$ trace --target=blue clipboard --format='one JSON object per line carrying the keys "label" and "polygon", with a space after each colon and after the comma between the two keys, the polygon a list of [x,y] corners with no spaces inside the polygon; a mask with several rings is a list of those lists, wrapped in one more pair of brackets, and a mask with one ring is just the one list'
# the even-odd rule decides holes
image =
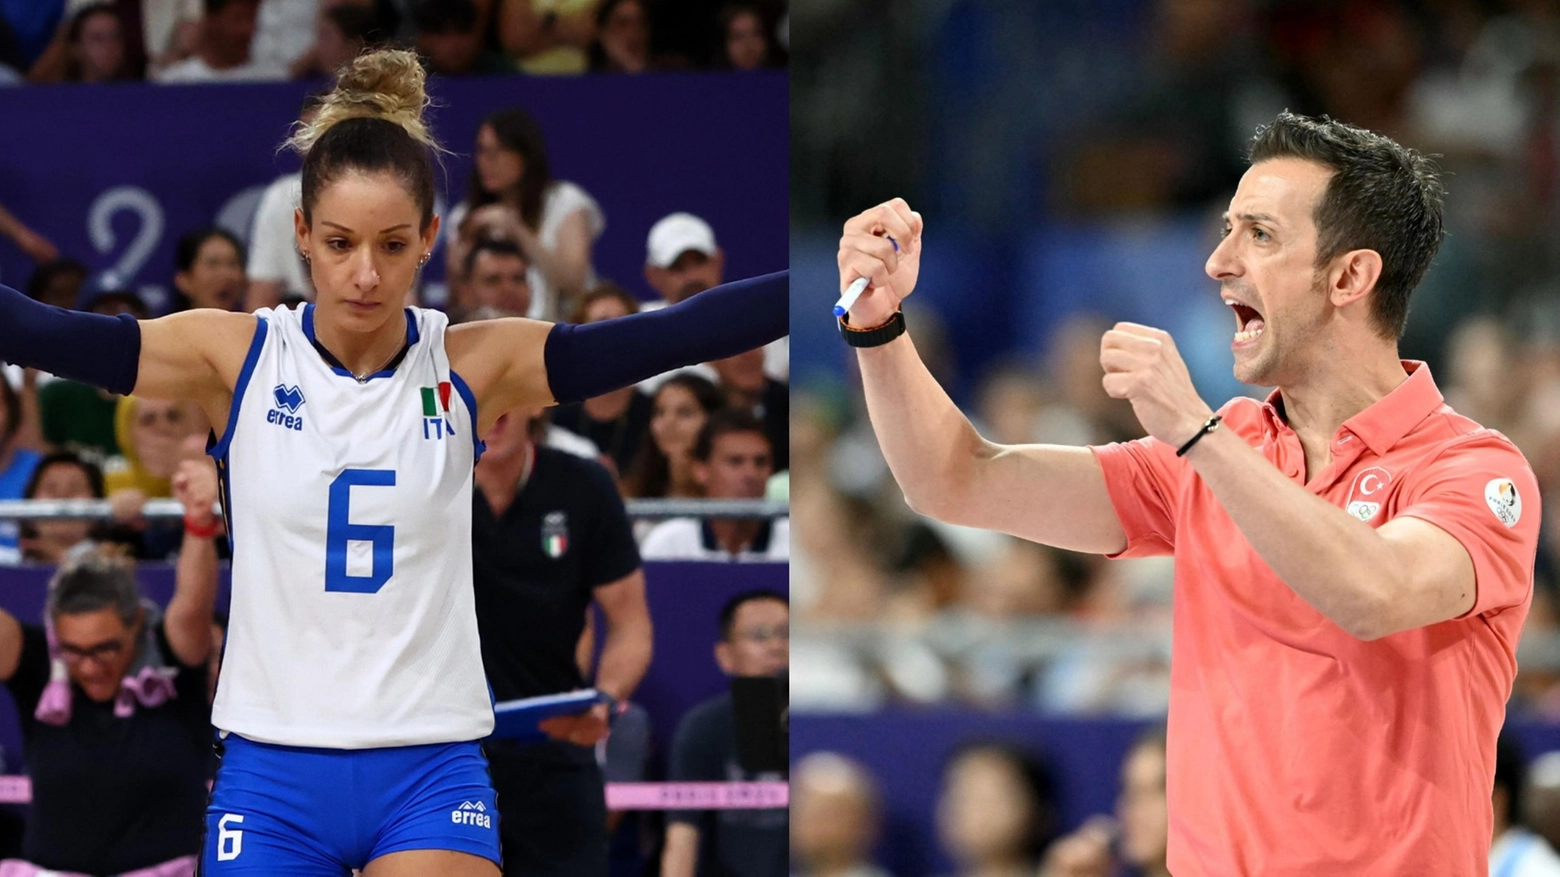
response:
{"label": "blue clipboard", "polygon": [[579,715],[607,699],[594,688],[502,702],[494,704],[495,724],[492,737],[499,739],[534,740],[546,739],[546,734],[539,727],[540,722],[553,717]]}

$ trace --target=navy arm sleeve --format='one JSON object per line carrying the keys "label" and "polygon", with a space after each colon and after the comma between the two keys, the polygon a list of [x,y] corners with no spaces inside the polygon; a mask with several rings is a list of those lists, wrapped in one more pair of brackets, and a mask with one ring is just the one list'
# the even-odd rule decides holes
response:
{"label": "navy arm sleeve", "polygon": [[544,357],[548,383],[556,402],[565,404],[591,398],[677,368],[729,357],[764,345],[788,334],[788,270],[713,287],[667,308],[589,324],[556,324],[545,342]]}
{"label": "navy arm sleeve", "polygon": [[133,390],[138,376],[141,336],[139,323],[130,315],[109,316],[67,310],[43,304],[9,287],[0,285],[0,360],[40,370],[100,387],[117,394],[126,395]]}

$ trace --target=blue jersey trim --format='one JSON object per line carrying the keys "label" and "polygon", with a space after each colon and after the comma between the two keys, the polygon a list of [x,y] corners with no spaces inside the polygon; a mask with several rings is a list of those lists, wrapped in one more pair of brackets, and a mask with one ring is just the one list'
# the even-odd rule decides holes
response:
{"label": "blue jersey trim", "polygon": [[234,388],[226,427],[221,439],[208,449],[208,453],[215,458],[222,458],[226,456],[236,428],[241,404],[268,332],[268,321],[264,318],[258,318],[254,336]]}
{"label": "blue jersey trim", "polygon": [[[390,366],[366,377],[364,381],[394,376],[397,368],[410,348],[420,340],[420,333],[415,315],[410,307],[403,309],[407,323],[406,342],[406,350],[392,362]],[[302,329],[310,344],[320,347],[315,335],[313,312],[315,305],[311,303],[306,303],[303,310],[302,321]],[[328,359],[327,364],[336,375],[357,379],[351,371]]]}
{"label": "blue jersey trim", "polygon": [[472,392],[464,380],[452,369],[450,373],[451,381],[469,411],[471,418],[471,432],[473,436],[474,448],[474,464],[479,460],[485,450],[485,442],[481,441],[478,435],[478,416],[477,405]]}

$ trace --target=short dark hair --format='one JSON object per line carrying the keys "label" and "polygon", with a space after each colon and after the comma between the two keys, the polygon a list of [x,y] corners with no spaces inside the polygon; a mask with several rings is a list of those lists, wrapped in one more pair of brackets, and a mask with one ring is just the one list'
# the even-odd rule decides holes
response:
{"label": "short dark hair", "polygon": [[772,443],[763,423],[750,412],[729,408],[722,408],[711,413],[697,436],[692,452],[692,458],[701,462],[708,462],[711,458],[716,440],[721,436],[734,433],[755,433],[763,438],[773,454]]}
{"label": "short dark hair", "polygon": [[85,547],[72,553],[60,567],[50,583],[45,610],[51,619],[63,614],[75,614],[113,609],[127,627],[134,624],[139,613],[141,594],[129,561],[111,556],[94,547]]}
{"label": "short dark hair", "polygon": [[1497,739],[1496,760],[1493,788],[1506,790],[1508,804],[1506,817],[1508,825],[1524,824],[1523,790],[1527,765],[1524,752],[1515,739],[1503,733]]}
{"label": "short dark hair", "polygon": [[177,242],[175,252],[175,264],[178,272],[187,272],[192,268],[198,256],[200,248],[211,238],[221,238],[232,244],[239,256],[240,262],[244,262],[245,254],[244,246],[237,236],[225,229],[215,226],[210,226],[188,232],[181,236]]}
{"label": "short dark hair", "polygon": [[462,267],[466,277],[470,278],[479,253],[486,252],[499,256],[519,258],[529,267],[529,261],[516,243],[508,239],[500,238],[479,237],[472,245],[467,253]]}
{"label": "short dark hair", "polygon": [[729,642],[732,637],[736,616],[741,607],[750,602],[767,600],[779,602],[789,607],[788,597],[776,590],[765,588],[757,588],[741,592],[728,599],[722,607],[719,616],[720,640]]}
{"label": "short dark hair", "polygon": [[1315,118],[1284,112],[1271,123],[1259,128],[1250,146],[1249,161],[1253,165],[1266,160],[1291,157],[1318,163],[1334,171],[1312,214],[1318,233],[1317,268],[1351,249],[1372,249],[1380,255],[1383,265],[1372,302],[1373,314],[1381,334],[1400,339],[1405,329],[1410,295],[1429,268],[1444,236],[1443,215],[1444,187],[1430,158],[1385,136],[1325,117]]}
{"label": "short dark hair", "polygon": [[7,378],[0,374],[0,397],[3,401],[5,409],[3,423],[3,444],[8,445],[20,429],[22,418],[22,405],[20,396]]}
{"label": "short dark hair", "polygon": [[49,453],[40,459],[36,465],[24,488],[23,497],[27,499],[35,498],[39,485],[46,470],[57,465],[69,465],[78,467],[86,474],[93,497],[100,499],[106,496],[104,475],[98,466],[72,451],[63,450]]}
{"label": "short dark hair", "polygon": [[412,9],[412,18],[417,32],[438,35],[453,33],[468,33],[476,29],[478,16],[477,10],[473,0],[423,0]]}

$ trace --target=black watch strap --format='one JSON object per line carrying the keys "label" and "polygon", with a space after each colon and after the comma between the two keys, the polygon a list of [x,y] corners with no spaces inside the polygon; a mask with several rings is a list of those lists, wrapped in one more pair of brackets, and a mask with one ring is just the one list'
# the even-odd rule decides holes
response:
{"label": "black watch strap", "polygon": [[906,333],[906,324],[902,312],[897,311],[889,321],[877,327],[866,329],[858,329],[848,324],[849,315],[839,318],[839,331],[848,345],[858,348],[869,348],[883,345]]}

